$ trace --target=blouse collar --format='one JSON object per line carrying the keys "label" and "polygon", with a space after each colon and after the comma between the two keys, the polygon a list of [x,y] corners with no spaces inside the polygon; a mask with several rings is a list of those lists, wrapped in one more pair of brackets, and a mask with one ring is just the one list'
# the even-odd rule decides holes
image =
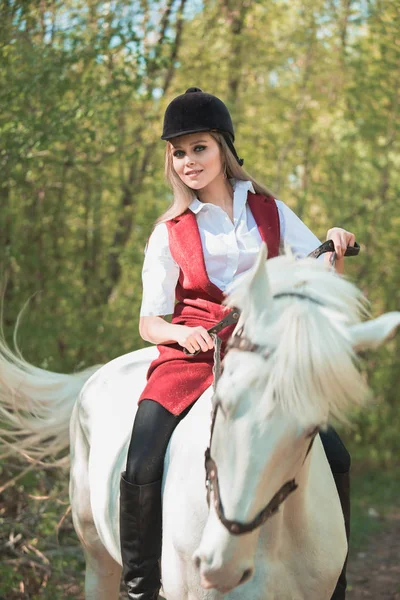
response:
{"label": "blouse collar", "polygon": [[[234,214],[235,216],[241,214],[243,208],[247,201],[247,195],[249,191],[255,193],[252,181],[237,180],[235,179],[230,179],[230,182],[233,188],[234,194],[233,198]],[[194,198],[188,208],[194,213],[197,214],[203,209],[207,208],[214,205],[211,203],[205,203],[201,202],[198,198]]]}

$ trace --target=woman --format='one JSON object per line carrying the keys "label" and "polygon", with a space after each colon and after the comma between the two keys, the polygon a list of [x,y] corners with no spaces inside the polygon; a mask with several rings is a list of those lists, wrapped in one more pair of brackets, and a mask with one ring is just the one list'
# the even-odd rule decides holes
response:
{"label": "woman", "polygon": [[[267,243],[269,258],[278,255],[282,242],[287,243],[302,257],[319,246],[319,241],[292,211],[246,173],[233,145],[234,133],[230,114],[221,100],[196,88],[191,88],[171,102],[165,113],[162,139],[166,140],[166,174],[174,193],[173,204],[158,221],[149,241],[143,268],[143,295],[140,323],[140,333],[143,339],[157,345],[161,355],[150,365],[147,384],[140,398],[128,454],[126,470],[121,477],[120,520],[121,546],[124,579],[128,587],[128,597],[137,600],[156,600],[160,586],[161,524],[161,483],[165,451],[173,430],[195,401],[212,382],[213,342],[206,330],[221,320],[227,310],[221,303],[228,284],[253,265],[262,239]],[[332,430],[325,435],[324,444],[334,475],[345,512],[347,513],[349,457],[337,434]],[[342,273],[344,250],[355,241],[354,235],[342,229],[335,228],[328,231],[328,237],[334,240],[337,256],[336,269]],[[234,330],[232,325],[221,332],[222,341],[226,341]],[[345,580],[343,573],[343,584],[334,599],[344,598]],[[198,355],[187,356],[182,349],[192,352],[202,350]],[[171,324],[163,318],[173,313]]]}

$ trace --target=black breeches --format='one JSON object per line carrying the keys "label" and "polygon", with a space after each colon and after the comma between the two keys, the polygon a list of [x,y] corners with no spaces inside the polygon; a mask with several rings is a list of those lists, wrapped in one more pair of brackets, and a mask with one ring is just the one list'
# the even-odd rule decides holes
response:
{"label": "black breeches", "polygon": [[350,469],[351,461],[350,456],[342,441],[336,431],[333,427],[329,427],[326,432],[320,432],[321,440],[330,466],[333,473],[347,473]]}
{"label": "black breeches", "polygon": [[133,427],[131,440],[128,452],[125,478],[131,483],[139,485],[145,485],[161,479],[163,473],[164,459],[168,444],[174,430],[180,421],[189,411],[191,407],[178,416],[172,414],[162,406],[153,400],[143,400],[139,405]]}

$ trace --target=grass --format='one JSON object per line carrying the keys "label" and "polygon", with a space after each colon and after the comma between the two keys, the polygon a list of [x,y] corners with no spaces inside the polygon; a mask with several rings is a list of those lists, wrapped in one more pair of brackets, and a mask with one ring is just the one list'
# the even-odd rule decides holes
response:
{"label": "grass", "polygon": [[400,478],[396,474],[395,469],[382,471],[378,468],[371,469],[370,467],[355,465],[352,475],[351,510],[351,535],[350,550],[353,554],[366,546],[369,536],[390,526],[390,516],[396,513],[400,514]]}

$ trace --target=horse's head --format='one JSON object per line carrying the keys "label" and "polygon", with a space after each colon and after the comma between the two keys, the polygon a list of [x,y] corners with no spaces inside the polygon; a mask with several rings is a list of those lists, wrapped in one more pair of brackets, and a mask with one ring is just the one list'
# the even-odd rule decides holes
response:
{"label": "horse's head", "polygon": [[[305,487],[311,447],[315,434],[327,425],[330,415],[345,421],[346,410],[367,398],[367,387],[355,364],[355,347],[377,345],[400,323],[400,313],[390,313],[373,322],[359,323],[365,304],[361,293],[350,283],[314,259],[296,260],[290,255],[266,261],[266,249],[264,245],[254,268],[230,293],[227,303],[240,309],[241,317],[224,360],[223,370],[214,397],[214,418],[209,460],[210,511],[201,543],[193,558],[200,571],[203,586],[225,592],[248,580],[254,572],[254,560],[261,524],[274,514],[288,495],[295,491],[284,506],[300,497],[294,482]],[[278,543],[279,529],[269,543],[273,546]]]}

